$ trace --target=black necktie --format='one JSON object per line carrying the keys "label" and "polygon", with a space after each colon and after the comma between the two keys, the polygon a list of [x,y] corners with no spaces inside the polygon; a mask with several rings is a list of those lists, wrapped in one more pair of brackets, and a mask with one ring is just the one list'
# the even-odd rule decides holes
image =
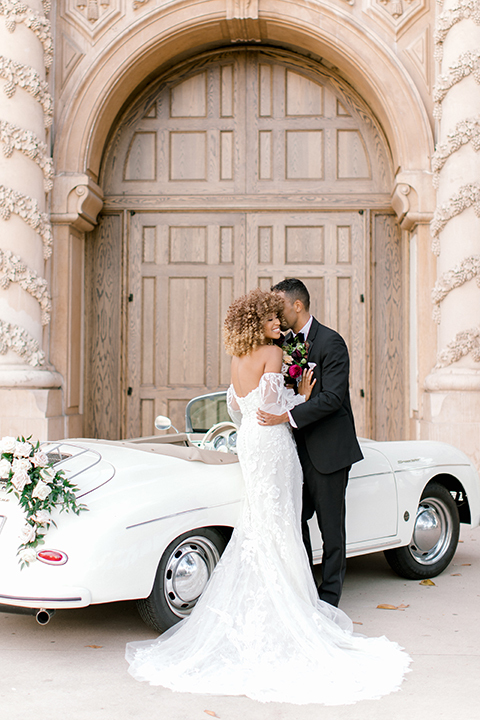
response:
{"label": "black necktie", "polygon": [[304,334],[301,332],[294,336],[293,341],[296,342],[304,343],[305,341]]}

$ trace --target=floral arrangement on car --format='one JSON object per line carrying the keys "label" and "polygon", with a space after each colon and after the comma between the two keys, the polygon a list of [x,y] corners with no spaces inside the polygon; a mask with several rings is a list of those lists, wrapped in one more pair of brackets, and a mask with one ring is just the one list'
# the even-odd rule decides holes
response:
{"label": "floral arrangement on car", "polygon": [[56,525],[51,516],[52,511],[56,509],[77,514],[88,509],[84,504],[78,504],[76,498],[77,487],[66,478],[63,470],[55,470],[46,453],[42,451],[39,442],[31,442],[31,435],[26,439],[22,437],[15,438],[6,436],[0,440],[0,482],[8,493],[14,493],[25,513],[25,524],[19,537],[21,543],[17,552],[21,569],[36,560],[36,548],[45,543],[44,539],[50,525]]}
{"label": "floral arrangement on car", "polygon": [[308,366],[308,342],[305,341],[302,332],[295,336],[291,332],[283,340],[282,346],[283,352],[283,357],[282,372],[285,378],[285,385],[295,386],[298,381],[301,377],[303,372]]}

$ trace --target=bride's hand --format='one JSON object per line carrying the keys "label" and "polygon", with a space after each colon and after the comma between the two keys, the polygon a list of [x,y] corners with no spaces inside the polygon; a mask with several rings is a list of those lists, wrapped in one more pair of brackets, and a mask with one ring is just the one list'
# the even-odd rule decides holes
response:
{"label": "bride's hand", "polygon": [[313,369],[306,369],[303,373],[300,381],[298,384],[298,390],[299,394],[304,395],[307,401],[309,399],[313,388],[316,382],[316,378],[313,378]]}

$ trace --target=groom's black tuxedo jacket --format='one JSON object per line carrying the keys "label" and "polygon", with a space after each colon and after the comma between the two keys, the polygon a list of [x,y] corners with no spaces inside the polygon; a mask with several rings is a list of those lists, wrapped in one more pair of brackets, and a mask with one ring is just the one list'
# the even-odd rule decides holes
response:
{"label": "groom's black tuxedo jacket", "polygon": [[293,408],[291,414],[297,426],[294,433],[298,441],[304,441],[309,456],[317,471],[328,474],[349,466],[363,458],[356,436],[349,392],[349,357],[346,345],[342,337],[335,331],[321,324],[314,317],[308,336],[308,361],[315,363],[314,374],[316,382],[309,400]]}

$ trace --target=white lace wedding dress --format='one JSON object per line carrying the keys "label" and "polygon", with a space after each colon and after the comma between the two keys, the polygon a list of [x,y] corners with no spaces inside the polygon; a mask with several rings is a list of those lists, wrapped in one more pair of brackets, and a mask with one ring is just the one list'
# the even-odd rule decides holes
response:
{"label": "white lace wedding dress", "polygon": [[257,700],[297,703],[349,704],[362,699],[377,698],[399,688],[410,661],[408,655],[396,644],[384,638],[367,638],[352,634],[352,623],[343,612],[319,600],[301,536],[302,473],[290,427],[286,424],[261,428],[256,419],[257,408],[280,414],[302,401],[302,397],[285,388],[281,373],[267,373],[261,378],[259,386],[243,398],[237,396],[231,386],[228,392],[229,411],[237,423],[241,420],[237,444],[245,485],[245,499],[242,513],[231,539],[204,592],[190,616],[155,640],[129,643],[126,656],[134,678],[177,691],[223,695],[245,695]]}

